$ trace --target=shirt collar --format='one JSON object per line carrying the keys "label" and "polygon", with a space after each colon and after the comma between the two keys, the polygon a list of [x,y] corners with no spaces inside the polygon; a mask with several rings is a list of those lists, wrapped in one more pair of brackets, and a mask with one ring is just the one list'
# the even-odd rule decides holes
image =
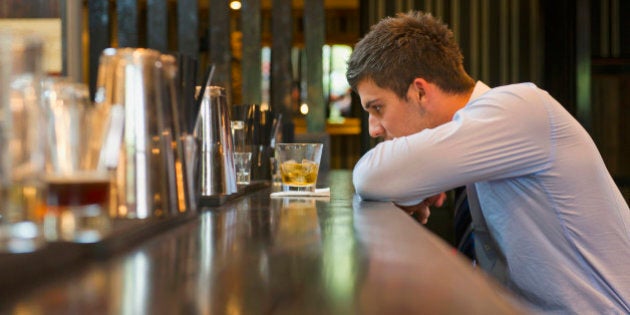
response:
{"label": "shirt collar", "polygon": [[469,103],[473,101],[491,89],[491,88],[481,81],[477,81],[476,83],[473,91],[468,102]]}

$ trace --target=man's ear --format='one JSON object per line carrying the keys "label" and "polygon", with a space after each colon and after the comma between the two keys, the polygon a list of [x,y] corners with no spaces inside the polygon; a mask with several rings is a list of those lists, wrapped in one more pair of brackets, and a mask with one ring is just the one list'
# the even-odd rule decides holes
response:
{"label": "man's ear", "polygon": [[428,89],[430,89],[430,87],[428,83],[425,79],[421,78],[415,78],[412,83],[411,87],[413,90],[415,97],[417,97],[419,102],[425,101],[425,97],[427,96]]}

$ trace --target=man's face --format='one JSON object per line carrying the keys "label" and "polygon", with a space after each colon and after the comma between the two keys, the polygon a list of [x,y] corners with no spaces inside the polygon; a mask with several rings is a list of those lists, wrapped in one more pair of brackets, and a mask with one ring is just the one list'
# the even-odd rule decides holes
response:
{"label": "man's face", "polygon": [[407,100],[400,99],[392,90],[380,88],[371,80],[363,80],[357,86],[357,91],[360,97],[363,108],[369,115],[369,132],[370,136],[376,138],[380,137],[386,140],[409,135],[419,132],[433,125],[424,105],[421,99],[411,85],[407,94]]}

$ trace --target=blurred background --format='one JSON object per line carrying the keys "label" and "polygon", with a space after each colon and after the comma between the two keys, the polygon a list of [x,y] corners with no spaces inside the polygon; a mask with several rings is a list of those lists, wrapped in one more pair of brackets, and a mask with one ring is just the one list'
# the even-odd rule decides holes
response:
{"label": "blurred background", "polygon": [[[630,200],[630,72],[630,2],[622,0],[374,0],[246,0],[240,1],[176,0],[3,0],[0,6],[0,27],[25,28],[41,34],[46,40],[45,70],[50,74],[67,75],[94,88],[99,57],[103,49],[109,47],[148,47],[167,53],[190,55],[198,60],[198,81],[210,63],[217,65],[213,84],[225,86],[230,104],[263,104],[284,115],[283,130],[299,139],[324,139],[329,143],[330,167],[334,169],[351,169],[361,155],[376,143],[367,134],[367,121],[356,96],[349,92],[345,76],[346,61],[354,44],[378,19],[413,9],[430,12],[449,24],[462,48],[466,70],[474,77],[492,86],[530,81],[549,91],[578,119],[593,137],[609,169],[626,198]],[[450,214],[444,214],[445,221],[436,220],[433,224],[449,226]]]}

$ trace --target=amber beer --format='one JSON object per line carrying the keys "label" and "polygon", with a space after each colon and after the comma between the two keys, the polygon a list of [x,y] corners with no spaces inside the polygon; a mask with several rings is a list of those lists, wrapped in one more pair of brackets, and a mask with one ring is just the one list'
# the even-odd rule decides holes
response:
{"label": "amber beer", "polygon": [[106,174],[93,176],[84,175],[55,177],[51,176],[47,178],[47,206],[59,207],[80,206],[94,204],[100,205],[106,207],[109,201],[110,185],[109,179]]}
{"label": "amber beer", "polygon": [[109,215],[110,187],[110,181],[107,174],[93,173],[80,173],[75,175],[53,176],[48,176],[46,180],[47,190],[46,198],[48,211],[46,218],[47,225],[53,227],[54,237],[62,240],[89,243],[99,241],[108,233],[111,226]]}

